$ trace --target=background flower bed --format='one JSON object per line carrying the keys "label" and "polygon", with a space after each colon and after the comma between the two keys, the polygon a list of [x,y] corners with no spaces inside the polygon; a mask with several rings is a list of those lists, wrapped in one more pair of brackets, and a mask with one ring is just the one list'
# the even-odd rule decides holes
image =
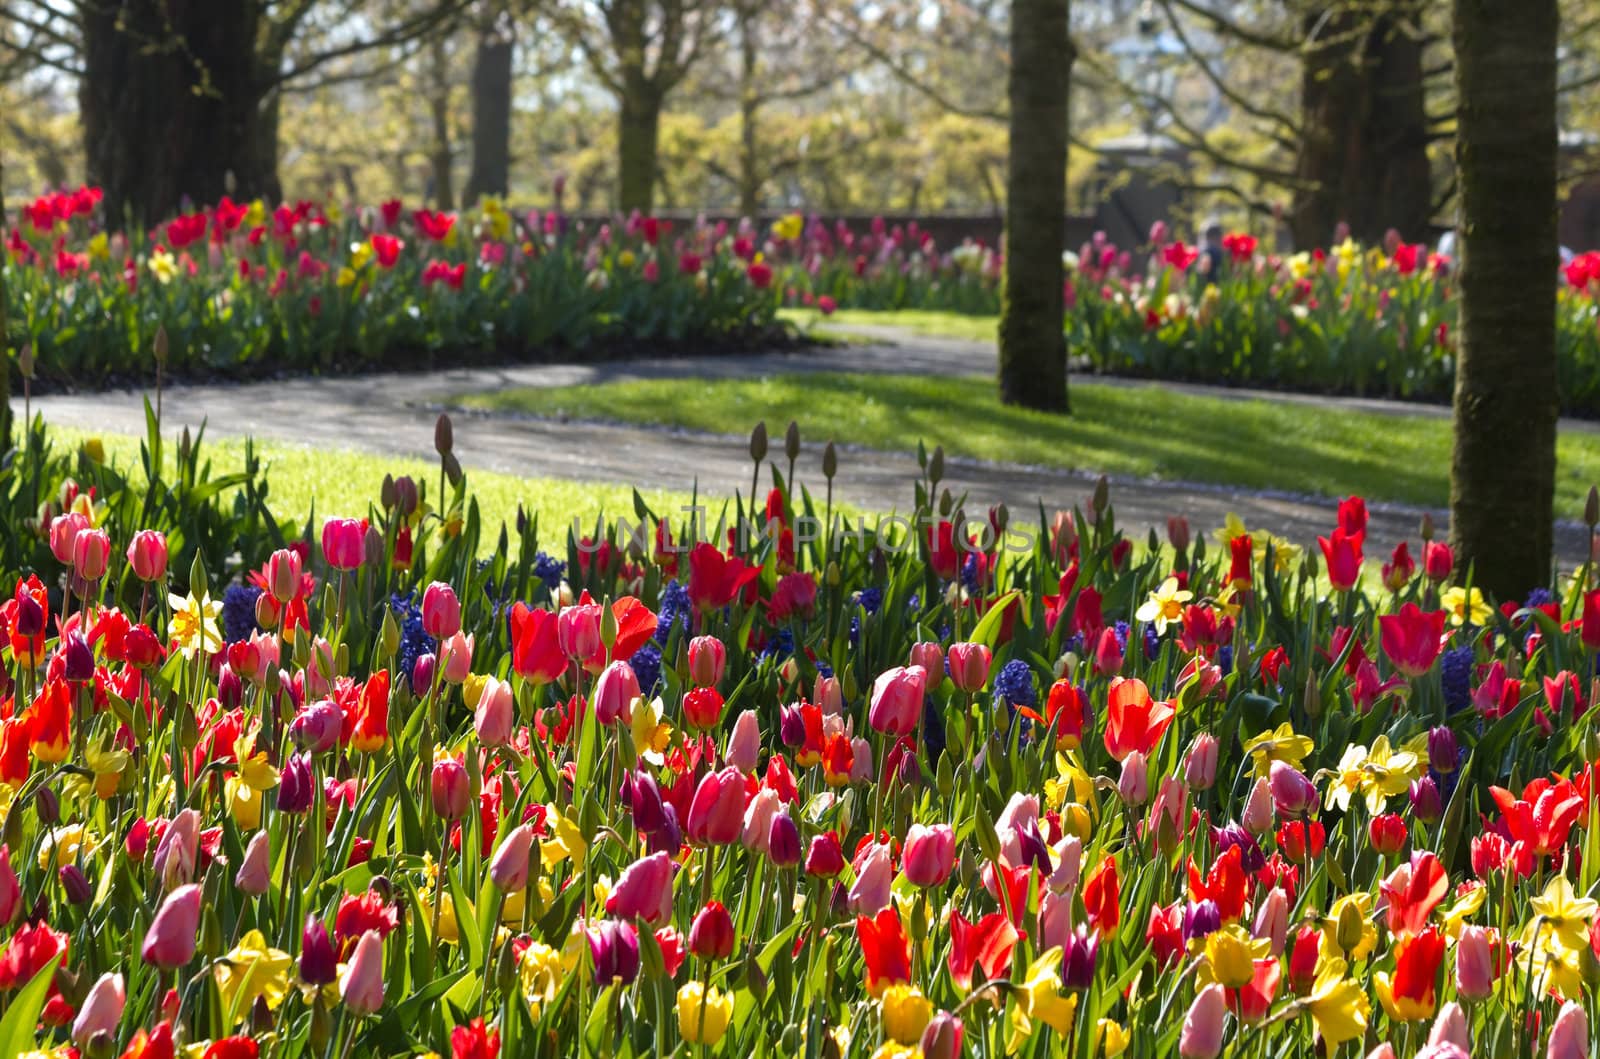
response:
{"label": "background flower bed", "polygon": [[406,210],[397,202],[350,213],[312,203],[268,207],[225,200],[129,236],[105,233],[93,188],[73,194],[49,194],[29,205],[7,235],[7,308],[12,345],[32,347],[32,371],[44,384],[83,387],[153,378],[156,333],[165,328],[167,377],[257,377],[289,372],[342,372],[568,355],[599,356],[645,348],[654,353],[740,349],[786,341],[790,332],[776,322],[770,268],[726,231],[704,226],[683,232],[644,218],[585,230],[554,214],[513,215],[492,199],[461,215]]}
{"label": "background flower bed", "polygon": [[[635,536],[615,518],[574,533],[526,509],[507,525],[485,520],[440,423],[438,473],[389,480],[293,522],[271,515],[271,479],[248,461],[238,477],[208,474],[203,444],[162,438],[153,414],[137,470],[34,431],[0,474],[3,655],[0,725],[0,1043],[131,1057],[349,1055],[679,1054],[818,1053],[898,1059],[986,1055],[1364,1054],[1380,1041],[1446,1042],[1484,1056],[1569,1047],[1585,1035],[1586,975],[1599,935],[1600,844],[1589,676],[1600,644],[1600,597],[1587,566],[1527,599],[1493,606],[1437,540],[1366,557],[1364,503],[1345,500],[1314,548],[1231,523],[1202,535],[1180,518],[1135,548],[1103,487],[1073,513],[973,512],[944,492],[937,451],[907,485],[907,513],[931,528],[854,517],[812,542],[802,519],[830,515],[830,474],[754,437],[751,494],[714,500],[702,526],[634,498]],[[727,533],[752,510],[767,532]]]}
{"label": "background flower bed", "polygon": [[[1069,352],[1099,373],[1259,387],[1447,401],[1453,386],[1456,310],[1452,261],[1394,238],[1383,247],[1362,247],[1352,242],[1285,256],[1265,252],[1250,235],[1227,235],[1213,277],[1201,279],[1197,248],[1163,239],[1141,248],[1120,248],[1097,239],[1070,256],[1065,327]],[[939,247],[913,225],[856,232],[812,220],[797,239],[774,238],[769,244],[789,304],[877,310],[938,310],[977,314],[998,314],[1000,258],[993,248],[968,243],[952,248]],[[1600,323],[1594,295],[1600,254],[1579,255],[1565,268],[1558,297],[1558,355],[1560,394],[1564,411],[1585,416],[1600,415]]]}

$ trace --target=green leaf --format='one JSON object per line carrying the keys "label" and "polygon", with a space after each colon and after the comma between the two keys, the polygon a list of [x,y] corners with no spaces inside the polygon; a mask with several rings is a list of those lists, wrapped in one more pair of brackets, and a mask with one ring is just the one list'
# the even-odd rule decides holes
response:
{"label": "green leaf", "polygon": [[36,1048],[36,1028],[49,993],[53,977],[62,957],[58,954],[17,993],[0,1022],[0,1059],[13,1059]]}

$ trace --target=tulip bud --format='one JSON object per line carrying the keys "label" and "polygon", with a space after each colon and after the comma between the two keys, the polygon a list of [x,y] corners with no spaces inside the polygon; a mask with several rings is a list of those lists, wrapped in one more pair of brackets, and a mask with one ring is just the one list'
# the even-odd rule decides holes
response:
{"label": "tulip bud", "polygon": [[1287,939],[1289,904],[1287,894],[1281,887],[1273,887],[1262,902],[1254,924],[1253,937],[1270,941],[1272,954],[1277,957],[1282,955]]}
{"label": "tulip bud", "polygon": [[690,641],[688,648],[689,671],[691,682],[697,687],[712,687],[720,683],[726,667],[726,648],[720,640],[712,636],[698,636]]}
{"label": "tulip bud", "polygon": [[770,861],[777,867],[790,867],[799,863],[801,858],[800,837],[797,826],[787,812],[780,811],[774,814],[770,822],[767,843],[767,854]]}
{"label": "tulip bud", "polygon": [[168,895],[155,916],[141,946],[141,954],[144,961],[164,970],[175,970],[187,964],[195,953],[202,898],[201,888],[193,883],[178,888]]}
{"label": "tulip bud", "polygon": [[755,710],[745,710],[737,717],[727,748],[726,758],[729,765],[747,774],[754,772],[758,764],[761,743],[758,719]]}
{"label": "tulip bud", "polygon": [[460,819],[467,811],[470,794],[468,779],[465,767],[453,758],[442,758],[433,764],[430,782],[430,796],[434,812],[439,818],[452,821]]}
{"label": "tulip bud", "polygon": [[442,457],[449,455],[453,449],[453,424],[448,414],[442,412],[436,420],[434,441],[436,452]]}
{"label": "tulip bud", "polygon": [[1241,822],[1248,831],[1257,836],[1265,834],[1273,830],[1275,822],[1274,809],[1274,801],[1269,781],[1265,776],[1257,779],[1251,790],[1241,817]]}
{"label": "tulip bud", "polygon": [[714,900],[707,903],[696,915],[691,925],[688,940],[689,951],[701,959],[712,959],[725,958],[731,954],[736,940],[732,919],[725,906]]}
{"label": "tulip bud", "polygon": [[241,892],[254,896],[259,896],[267,892],[271,884],[271,855],[268,831],[260,830],[252,836],[235,878],[235,884]]}
{"label": "tulip bud", "polygon": [[530,854],[532,849],[533,831],[531,824],[522,824],[512,830],[501,843],[490,864],[490,879],[502,893],[512,893],[525,888],[530,874]]}
{"label": "tulip bud", "polygon": [[82,869],[76,864],[67,864],[58,869],[58,876],[68,902],[75,905],[87,903],[94,894],[87,878]]}
{"label": "tulip bud", "polygon": [[313,985],[325,985],[337,979],[337,954],[325,924],[314,915],[308,915],[303,929],[299,971],[302,980]]}
{"label": "tulip bud", "polygon": [[785,436],[785,453],[789,461],[793,462],[797,459],[800,451],[800,433],[797,421],[791,420],[787,428]]}
{"label": "tulip bud", "polygon": [[752,461],[759,463],[766,458],[768,447],[768,438],[766,425],[764,421],[759,421],[752,431],[749,444],[749,454]]}
{"label": "tulip bud", "polygon": [[830,440],[824,448],[822,463],[822,468],[825,478],[830,479],[834,478],[837,472],[837,455],[834,442]]}
{"label": "tulip bud", "polygon": [[376,930],[367,930],[362,935],[348,964],[341,986],[342,998],[348,1010],[357,1017],[374,1014],[382,1007],[384,996],[382,937]]}
{"label": "tulip bud", "polygon": [[1437,786],[1431,776],[1424,776],[1411,783],[1409,791],[1414,815],[1421,821],[1430,822],[1439,819],[1443,812],[1442,800]]}
{"label": "tulip bud", "polygon": [[1185,1059],[1215,1059],[1220,1054],[1227,1008],[1225,990],[1220,984],[1211,983],[1200,990],[1184,1018],[1179,1041],[1179,1055]]}
{"label": "tulip bud", "polygon": [[1145,757],[1142,753],[1135,751],[1128,754],[1122,764],[1122,769],[1118,784],[1119,794],[1126,805],[1135,808],[1143,805],[1148,798],[1148,787],[1147,764]]}
{"label": "tulip bud", "polygon": [[1202,732],[1195,738],[1185,762],[1185,779],[1189,787],[1195,790],[1208,790],[1215,784],[1219,749],[1218,740],[1211,734]]}

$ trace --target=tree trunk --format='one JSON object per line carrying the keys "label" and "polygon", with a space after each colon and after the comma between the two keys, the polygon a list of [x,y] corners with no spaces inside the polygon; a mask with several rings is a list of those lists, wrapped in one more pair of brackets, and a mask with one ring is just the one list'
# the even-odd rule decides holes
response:
{"label": "tree trunk", "polygon": [[656,180],[660,114],[662,102],[660,94],[651,86],[639,79],[630,78],[620,101],[618,207],[625,213],[637,210],[645,214],[651,213]]}
{"label": "tree trunk", "polygon": [[213,202],[228,189],[230,173],[237,194],[253,194],[260,180],[253,160],[260,91],[254,55],[259,21],[258,5],[248,0],[219,4],[206,0],[128,0],[119,4],[87,4],[82,7],[83,75],[79,86],[88,181],[104,188],[106,215],[116,227],[128,216],[137,224],[154,223],[176,211],[185,197],[195,202]]}
{"label": "tree trunk", "polygon": [[1051,411],[1069,411],[1063,317],[1063,255],[1070,72],[1075,53],[1069,34],[1069,0],[1013,0],[1011,11],[1011,65],[1008,84],[1009,129],[1003,289],[999,339],[999,391],[1002,402]]}
{"label": "tree trunk", "polygon": [[755,21],[758,16],[754,10],[746,8],[740,10],[740,41],[741,51],[739,117],[740,122],[739,181],[739,208],[742,216],[755,217],[760,211],[762,181],[759,168],[758,121],[760,102],[758,79],[759,42],[755,30]]}
{"label": "tree trunk", "polygon": [[260,196],[270,203],[283,201],[283,191],[278,172],[279,144],[282,92],[274,88],[260,101],[254,139],[252,172],[256,175],[245,192],[251,198]]}
{"label": "tree trunk", "polygon": [[1558,0],[1527,0],[1513,5],[1497,0],[1453,0],[1457,114],[1456,156],[1461,194],[1460,342],[1454,395],[1455,437],[1451,486],[1452,535],[1459,562],[1471,565],[1474,583],[1500,599],[1522,599],[1532,587],[1548,585],[1550,579],[1558,401],[1555,358],[1555,298],[1559,259],[1556,226]]}
{"label": "tree trunk", "polygon": [[514,36],[508,19],[496,13],[481,30],[477,45],[471,86],[473,118],[471,168],[463,200],[469,203],[487,195],[506,196],[509,185],[511,120],[513,81]]}
{"label": "tree trunk", "polygon": [[454,206],[451,133],[449,121],[449,71],[448,58],[442,38],[436,38],[430,45],[431,73],[434,80],[429,98],[433,132],[433,148],[431,155],[433,193],[436,209],[450,211]]}
{"label": "tree trunk", "polygon": [[1421,21],[1416,0],[1366,0],[1365,5],[1349,4],[1331,13],[1319,9],[1306,16],[1307,45],[1302,69],[1300,150],[1295,174],[1310,185],[1296,193],[1289,219],[1297,247],[1327,246],[1338,223],[1346,223],[1357,240],[1376,244],[1392,228],[1410,240],[1426,240],[1432,220],[1432,175],[1427,153],[1427,120],[1422,72],[1423,46],[1406,27]]}

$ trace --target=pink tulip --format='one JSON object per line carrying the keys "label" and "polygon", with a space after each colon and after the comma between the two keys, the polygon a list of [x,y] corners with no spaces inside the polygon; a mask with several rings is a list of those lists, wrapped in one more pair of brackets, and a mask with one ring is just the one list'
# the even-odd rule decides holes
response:
{"label": "pink tulip", "polygon": [[856,737],[851,740],[852,761],[849,779],[849,783],[869,783],[874,781],[876,775],[873,750],[871,743],[863,737]]}
{"label": "pink tulip", "polygon": [[926,673],[919,665],[890,669],[879,676],[874,684],[868,721],[874,730],[893,736],[905,735],[915,730],[922,713]]}
{"label": "pink tulip", "polygon": [[145,583],[165,580],[168,562],[168,546],[164,535],[157,531],[146,529],[134,533],[127,550],[127,559],[136,577]]}
{"label": "pink tulip", "polygon": [[918,642],[911,647],[909,657],[910,664],[922,667],[927,674],[936,675],[944,672],[944,654],[940,645],[936,642]]}
{"label": "pink tulip", "polygon": [[557,619],[558,642],[562,651],[569,659],[586,660],[600,649],[600,606],[590,603],[565,607],[559,613]]}
{"label": "pink tulip", "polygon": [[858,915],[873,917],[889,905],[894,874],[890,847],[883,843],[875,843],[866,854],[857,871],[856,879],[848,894],[849,907]]}
{"label": "pink tulip", "polygon": [[97,1034],[114,1037],[124,1011],[126,996],[124,980],[120,973],[109,972],[102,975],[91,988],[78,1011],[72,1026],[72,1040],[81,1047],[86,1047]]}
{"label": "pink tulip", "polygon": [[384,1000],[383,937],[375,930],[368,930],[363,933],[345,970],[341,983],[341,996],[348,1010],[357,1017],[374,1014],[381,1008]]}
{"label": "pink tulip", "polygon": [[1547,1043],[1546,1059],[1588,1059],[1589,1049],[1587,1020],[1583,1007],[1570,999],[1563,1004],[1551,1029]]}
{"label": "pink tulip", "polygon": [[685,830],[689,842],[698,845],[727,845],[739,840],[742,829],[745,806],[745,777],[738,769],[729,767],[702,776],[691,802]]}
{"label": "pink tulip", "polygon": [[521,824],[508,834],[494,854],[489,870],[491,881],[503,893],[511,893],[526,888],[530,870],[530,855],[534,836],[532,824]]}
{"label": "pink tulip", "polygon": [[624,661],[612,661],[601,673],[595,685],[593,697],[597,721],[603,725],[610,725],[620,720],[624,723],[631,723],[633,700],[640,697],[641,691],[637,677],[630,665]]}
{"label": "pink tulip", "polygon": [[678,866],[667,852],[661,851],[636,860],[625,868],[607,899],[605,907],[608,914],[625,920],[642,919],[653,927],[660,927],[670,921],[672,913],[672,885]]}
{"label": "pink tulip", "polygon": [[324,556],[329,566],[339,571],[351,571],[359,568],[364,562],[366,553],[365,530],[360,521],[350,518],[331,518],[324,523],[321,540]]}
{"label": "pink tulip", "polygon": [[461,605],[453,588],[445,583],[436,581],[429,584],[424,591],[421,611],[424,632],[434,640],[443,640],[453,636],[461,630]]}
{"label": "pink tulip", "polygon": [[1428,1045],[1435,1047],[1447,1044],[1455,1046],[1465,1052],[1470,1052],[1470,1033],[1468,1023],[1461,1006],[1452,1000],[1441,1006],[1428,1038]]}
{"label": "pink tulip", "polygon": [[491,676],[486,678],[481,694],[474,712],[474,729],[480,744],[486,747],[502,746],[509,742],[515,724],[515,708],[513,690],[509,682]]}
{"label": "pink tulip", "polygon": [[1194,741],[1185,762],[1185,778],[1189,786],[1195,790],[1209,790],[1215,782],[1218,763],[1219,743],[1215,736],[1202,732]]}
{"label": "pink tulip", "polygon": [[1279,815],[1296,819],[1318,803],[1317,789],[1306,776],[1292,765],[1280,760],[1274,760],[1270,766],[1269,781],[1275,807]]}
{"label": "pink tulip", "polygon": [[1179,1054],[1185,1059],[1213,1059],[1220,1054],[1227,1006],[1224,988],[1219,984],[1213,983],[1200,990],[1184,1018],[1179,1043]]}
{"label": "pink tulip", "polygon": [[952,873],[955,859],[955,839],[953,830],[949,825],[941,824],[930,825],[913,824],[908,831],[903,848],[902,869],[908,880],[915,886],[930,887],[943,885]]}
{"label": "pink tulip", "polygon": [[970,693],[979,691],[987,684],[993,654],[987,646],[974,643],[957,643],[952,645],[948,653],[950,679],[958,689]]}
{"label": "pink tulip", "polygon": [[1253,938],[1270,940],[1272,954],[1276,957],[1282,955],[1287,939],[1289,904],[1286,891],[1280,887],[1273,887],[1262,902],[1255,921]]}
{"label": "pink tulip", "polygon": [[152,866],[156,875],[167,889],[191,882],[194,873],[198,848],[199,814],[195,809],[183,809],[169,824],[156,849]]}
{"label": "pink tulip", "polygon": [[175,970],[184,966],[194,957],[202,898],[202,888],[194,884],[187,884],[179,887],[168,895],[155,916],[143,940],[141,955],[145,962],[166,970]]}
{"label": "pink tulip", "polygon": [[78,511],[70,511],[54,518],[49,525],[49,542],[52,553],[58,562],[65,566],[72,566],[74,554],[74,543],[78,535],[90,528],[89,519]]}
{"label": "pink tulip", "polygon": [[726,660],[726,649],[722,641],[713,636],[698,636],[691,640],[688,647],[689,674],[692,683],[698,687],[711,687],[719,684],[725,672]]}
{"label": "pink tulip", "polygon": [[824,715],[836,715],[842,712],[843,706],[842,690],[837,677],[819,675],[814,684],[813,701],[821,710]]}
{"label": "pink tulip", "polygon": [[1065,948],[1071,941],[1073,932],[1071,916],[1072,902],[1069,897],[1047,890],[1039,897],[1038,928],[1038,947],[1045,950],[1059,946]]}
{"label": "pink tulip", "polygon": [[255,897],[267,892],[271,884],[271,853],[268,833],[263,829],[252,836],[235,878],[235,885],[243,892]]}
{"label": "pink tulip", "polygon": [[463,765],[452,758],[442,758],[433,764],[430,780],[430,794],[432,807],[438,817],[445,820],[458,820],[466,814],[471,794],[467,772]]}
{"label": "pink tulip", "polygon": [[457,631],[454,635],[442,641],[440,652],[441,674],[446,682],[458,685],[465,682],[471,671],[474,646],[474,636]]}
{"label": "pink tulip", "polygon": [[281,549],[274,552],[269,558],[267,565],[267,579],[269,591],[273,599],[281,604],[286,604],[294,600],[298,595],[302,586],[302,561],[298,552],[290,549]]}
{"label": "pink tulip", "polygon": [[1463,925],[1456,949],[1456,973],[1455,977],[1458,995],[1470,1000],[1481,1000],[1491,995],[1496,977],[1494,960],[1489,934],[1486,928],[1468,924]]}
{"label": "pink tulip", "polygon": [[745,811],[740,841],[744,847],[754,852],[763,853],[767,851],[772,819],[778,814],[782,803],[776,791],[769,787],[762,787],[749,801]]}
{"label": "pink tulip", "polygon": [[104,577],[109,562],[110,540],[107,531],[98,529],[85,529],[76,536],[73,542],[72,564],[75,572],[83,581],[93,583]]}
{"label": "pink tulip", "polygon": [[1245,807],[1241,815],[1241,824],[1254,835],[1262,835],[1273,830],[1275,825],[1274,804],[1270,782],[1265,776],[1257,779],[1249,794]]}
{"label": "pink tulip", "polygon": [[1050,890],[1059,894],[1066,894],[1078,884],[1081,870],[1082,848],[1081,840],[1074,835],[1066,835],[1053,847],[1056,858],[1055,867],[1046,881]]}
{"label": "pink tulip", "polygon": [[727,747],[726,758],[728,764],[747,774],[755,772],[759,761],[761,742],[758,717],[754,710],[744,710],[736,719]]}
{"label": "pink tulip", "polygon": [[1128,754],[1122,764],[1118,782],[1118,792],[1125,804],[1134,808],[1142,806],[1148,799],[1148,767],[1145,755],[1136,751]]}

